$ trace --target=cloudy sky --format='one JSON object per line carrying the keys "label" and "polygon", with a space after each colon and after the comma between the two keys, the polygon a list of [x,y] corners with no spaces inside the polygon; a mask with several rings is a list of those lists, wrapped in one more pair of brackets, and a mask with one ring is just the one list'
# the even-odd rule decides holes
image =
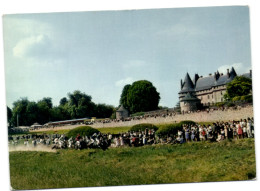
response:
{"label": "cloudy sky", "polygon": [[225,73],[227,68],[234,67],[238,74],[248,72],[251,67],[249,19],[249,7],[241,6],[229,7],[192,8],[114,11],[61,13],[5,15],[3,20],[4,26],[4,45],[6,89],[6,101],[8,106],[12,108],[12,103],[22,97],[26,97],[32,101],[37,101],[45,97],[52,97],[54,105],[58,105],[61,98],[67,96],[68,92],[79,90],[91,96],[95,103],[104,103],[118,106],[121,92],[124,85],[129,84],[137,80],[150,80],[161,94],[160,106],[174,107],[178,100],[178,93],[180,89],[180,79],[184,78],[187,72],[193,77],[195,73],[205,76],[218,70]]}

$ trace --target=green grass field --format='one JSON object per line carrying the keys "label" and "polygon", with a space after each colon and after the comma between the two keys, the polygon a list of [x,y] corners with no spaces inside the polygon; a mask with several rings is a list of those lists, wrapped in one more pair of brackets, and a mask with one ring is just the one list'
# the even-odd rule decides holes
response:
{"label": "green grass field", "polygon": [[165,183],[200,182],[217,181],[224,181],[247,180],[255,178],[256,174],[254,139],[245,139],[243,140],[225,141],[218,143],[197,142],[178,145],[163,145],[147,146],[135,148],[131,147],[119,148],[110,148],[106,152],[98,149],[76,150],[60,150],[55,153],[43,152],[21,152],[23,151],[10,152],[10,166],[11,186],[15,189],[34,189],[55,188],[78,187],[125,185],[154,184]]}

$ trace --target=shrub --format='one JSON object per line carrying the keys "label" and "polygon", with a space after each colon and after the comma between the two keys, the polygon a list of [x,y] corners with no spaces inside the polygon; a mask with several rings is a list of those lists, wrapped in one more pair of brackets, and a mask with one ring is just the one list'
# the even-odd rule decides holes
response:
{"label": "shrub", "polygon": [[95,133],[99,133],[100,131],[89,126],[81,126],[76,128],[75,128],[69,131],[67,134],[68,137],[76,137],[79,133],[82,136],[91,136]]}
{"label": "shrub", "polygon": [[242,96],[234,96],[236,97],[232,98],[232,102],[233,100],[234,102],[242,100]]}
{"label": "shrub", "polygon": [[182,125],[180,123],[176,123],[174,124],[168,124],[161,127],[160,128],[156,133],[157,135],[161,137],[163,136],[172,135],[176,135],[178,131],[178,130],[182,130]]}
{"label": "shrub", "polygon": [[178,123],[164,125],[155,133],[159,136],[175,135],[177,134],[178,130],[182,130],[182,127],[184,124],[189,125],[195,125],[196,123],[196,122],[189,120],[184,120],[186,121],[182,121]]}
{"label": "shrub", "polygon": [[185,120],[178,123],[181,125],[181,126],[185,124],[188,125],[194,125],[197,123],[191,120]]}
{"label": "shrub", "polygon": [[218,107],[223,107],[225,104],[225,102],[219,102],[214,105]]}
{"label": "shrub", "polygon": [[232,102],[228,102],[227,105],[228,107],[232,107],[236,105]]}
{"label": "shrub", "polygon": [[252,103],[253,102],[253,98],[252,95],[246,95],[245,97],[244,95],[244,100],[249,103]]}
{"label": "shrub", "polygon": [[146,123],[142,123],[144,124],[138,124],[131,127],[130,131],[140,131],[138,130],[143,131],[147,128],[148,129],[154,129],[156,132],[158,129],[158,127],[152,124]]}

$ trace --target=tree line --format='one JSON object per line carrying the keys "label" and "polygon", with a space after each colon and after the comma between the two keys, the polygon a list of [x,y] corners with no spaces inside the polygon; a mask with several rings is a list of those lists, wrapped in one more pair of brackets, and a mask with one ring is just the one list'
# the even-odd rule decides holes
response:
{"label": "tree line", "polygon": [[113,106],[104,104],[96,104],[92,101],[92,97],[78,90],[77,90],[72,93],[68,93],[68,96],[61,99],[58,106],[53,106],[52,100],[53,99],[49,97],[45,97],[37,102],[33,101],[30,101],[26,98],[22,98],[18,100],[13,103],[13,109],[7,107],[7,113],[9,126],[29,126],[36,122],[40,124],[44,124],[51,121],[56,121],[74,119],[89,117],[106,118],[110,117],[115,112],[115,108]]}

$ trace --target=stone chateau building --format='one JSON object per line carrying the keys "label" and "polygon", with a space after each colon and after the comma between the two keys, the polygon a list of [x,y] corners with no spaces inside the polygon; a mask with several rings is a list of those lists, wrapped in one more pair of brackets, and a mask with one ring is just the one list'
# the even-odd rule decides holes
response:
{"label": "stone chateau building", "polygon": [[[181,79],[181,90],[179,93],[179,98],[180,102],[181,112],[186,112],[196,110],[201,106],[209,106],[215,104],[215,103],[224,101],[223,95],[225,94],[226,88],[227,83],[231,82],[237,75],[237,74],[234,68],[232,67],[230,71],[227,68],[227,72],[225,75],[221,73],[218,72],[218,71],[214,73],[214,75],[210,74],[206,77],[200,76],[196,73],[193,80],[191,80],[191,79],[188,73],[187,73],[185,78],[183,82]],[[252,72],[250,69],[250,72],[242,75],[243,76],[250,78],[252,78]]]}

